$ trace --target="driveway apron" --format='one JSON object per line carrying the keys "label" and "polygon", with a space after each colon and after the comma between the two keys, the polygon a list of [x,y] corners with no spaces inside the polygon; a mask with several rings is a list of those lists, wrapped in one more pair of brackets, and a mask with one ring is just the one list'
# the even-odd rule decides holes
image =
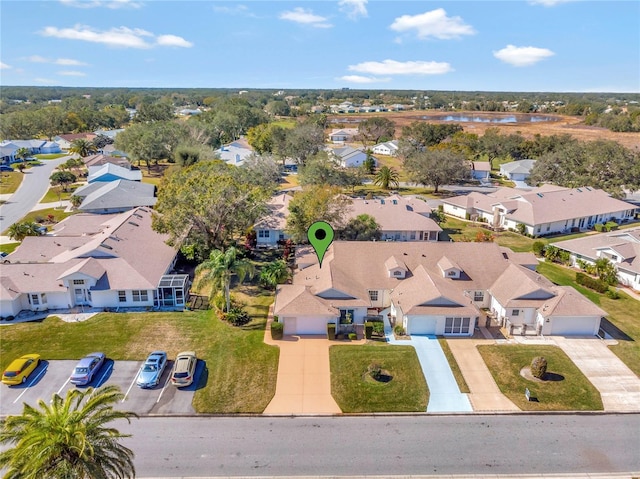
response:
{"label": "driveway apron", "polygon": [[601,340],[593,338],[570,338],[558,337],[554,339],[557,344],[600,392],[605,411],[640,411],[640,379],[607,347],[606,343]]}

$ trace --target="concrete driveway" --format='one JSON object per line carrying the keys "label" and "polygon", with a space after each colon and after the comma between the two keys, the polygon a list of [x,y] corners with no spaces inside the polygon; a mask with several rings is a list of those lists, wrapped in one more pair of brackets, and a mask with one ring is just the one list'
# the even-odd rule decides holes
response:
{"label": "concrete driveway", "polygon": [[640,411],[640,379],[609,349],[604,341],[593,338],[554,337],[554,341],[569,357],[574,363],[600,392],[605,411]]}
{"label": "concrete driveway", "polygon": [[502,394],[477,349],[477,344],[495,344],[494,340],[478,340],[463,338],[447,339],[446,340],[456,360],[470,391],[468,397],[475,412],[518,411],[520,410],[512,401]]}

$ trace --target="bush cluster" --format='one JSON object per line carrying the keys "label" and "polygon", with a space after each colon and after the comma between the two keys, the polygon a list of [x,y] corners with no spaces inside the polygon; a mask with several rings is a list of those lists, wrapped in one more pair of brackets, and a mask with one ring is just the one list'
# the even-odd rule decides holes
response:
{"label": "bush cluster", "polygon": [[598,279],[591,277],[584,273],[578,272],[576,275],[576,282],[581,285],[594,290],[600,293],[605,293],[609,290],[609,286],[604,282]]}
{"label": "bush cluster", "polygon": [[530,369],[533,376],[539,379],[543,379],[546,373],[548,364],[546,358],[541,356],[533,358]]}
{"label": "bush cluster", "polygon": [[405,331],[402,325],[398,325],[394,326],[394,333],[399,336],[401,336],[405,335]]}
{"label": "bush cluster", "polygon": [[336,338],[336,324],[334,323],[328,323],[327,326],[327,336],[329,340],[335,340]]}
{"label": "bush cluster", "polygon": [[277,322],[274,320],[275,321],[271,323],[271,335],[272,339],[277,340],[282,339],[283,337],[283,331],[284,327],[283,323]]}

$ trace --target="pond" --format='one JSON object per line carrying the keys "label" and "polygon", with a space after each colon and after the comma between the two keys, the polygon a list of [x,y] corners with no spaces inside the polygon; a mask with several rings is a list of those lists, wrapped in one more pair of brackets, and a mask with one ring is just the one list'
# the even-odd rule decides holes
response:
{"label": "pond", "polygon": [[438,115],[422,116],[422,120],[433,120],[457,122],[468,123],[488,123],[503,124],[535,122],[547,122],[558,121],[560,118],[554,116],[530,115],[499,115],[468,115],[456,114],[454,115]]}

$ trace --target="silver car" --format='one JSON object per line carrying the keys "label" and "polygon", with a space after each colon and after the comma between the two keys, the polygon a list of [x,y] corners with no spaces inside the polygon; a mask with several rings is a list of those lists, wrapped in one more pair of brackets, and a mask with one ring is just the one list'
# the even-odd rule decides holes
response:
{"label": "silver car", "polygon": [[76,385],[86,385],[90,383],[95,375],[104,363],[106,358],[105,354],[101,352],[96,352],[87,355],[78,362],[70,378],[70,382]]}
{"label": "silver car", "polygon": [[196,353],[192,351],[186,351],[178,354],[171,377],[171,383],[177,387],[185,387],[191,385],[194,379],[195,371],[197,362]]}
{"label": "silver car", "polygon": [[154,351],[149,355],[141,368],[136,381],[137,385],[142,388],[152,388],[158,385],[167,363],[167,353],[163,351]]}

